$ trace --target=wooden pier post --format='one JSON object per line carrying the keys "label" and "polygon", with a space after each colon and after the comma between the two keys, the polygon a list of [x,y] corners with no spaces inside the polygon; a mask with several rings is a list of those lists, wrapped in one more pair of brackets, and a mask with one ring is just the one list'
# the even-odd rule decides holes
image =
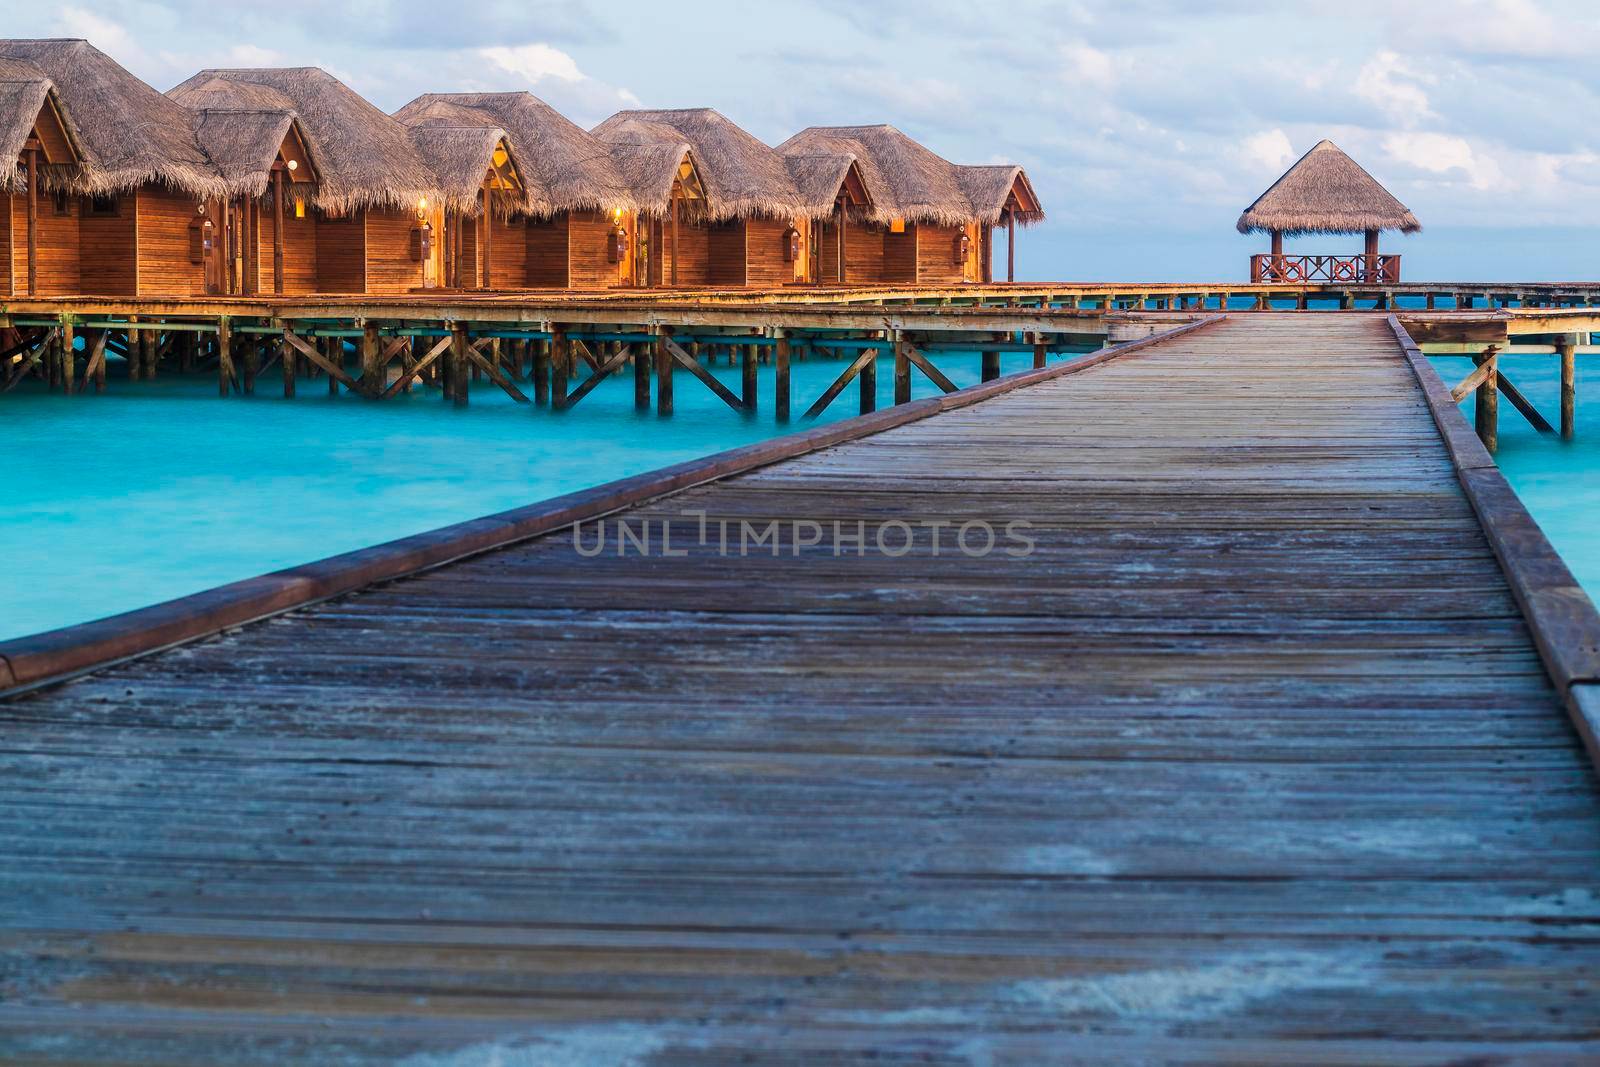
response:
{"label": "wooden pier post", "polygon": [[753,414],[758,408],[758,396],[757,383],[758,379],[757,358],[758,347],[754,345],[737,346],[740,354],[741,380],[741,400],[746,411]]}
{"label": "wooden pier post", "polygon": [[981,381],[988,382],[999,378],[1001,372],[1000,353],[996,350],[983,350],[981,354]]}
{"label": "wooden pier post", "polygon": [[139,337],[142,351],[141,362],[142,373],[145,380],[155,380],[157,365],[159,358],[159,331],[148,329],[140,332]]}
{"label": "wooden pier post", "polygon": [[90,365],[93,370],[94,385],[96,393],[104,393],[106,389],[106,347],[109,335],[109,330],[101,329],[94,335]]}
{"label": "wooden pier post", "polygon": [[1494,453],[1497,449],[1498,398],[1497,363],[1499,347],[1490,345],[1480,357],[1474,357],[1475,364],[1487,367],[1487,374],[1476,390],[1474,424],[1477,433],[1488,451]]}
{"label": "wooden pier post", "polygon": [[219,396],[228,397],[231,392],[233,373],[231,321],[228,317],[223,316],[218,319],[217,331]]}
{"label": "wooden pier post", "polygon": [[125,332],[125,355],[128,381],[138,381],[141,373],[140,362],[141,349],[138,342],[139,332],[131,326],[138,321],[138,317],[130,314],[127,318],[130,326]]}
{"label": "wooden pier post", "polygon": [[243,342],[244,350],[242,356],[243,394],[247,396],[254,395],[256,378],[259,370],[260,362],[260,349],[261,341],[257,335],[246,335]]}
{"label": "wooden pier post", "polygon": [[[312,343],[321,346],[330,364],[342,370],[344,362],[343,339],[336,337],[330,338],[313,338]],[[328,395],[336,396],[339,389],[339,382],[335,376],[328,374]]]}
{"label": "wooden pier post", "polygon": [[28,266],[27,271],[27,292],[29,296],[37,295],[37,273],[38,251],[37,242],[38,220],[38,159],[39,149],[37,141],[30,137],[26,153],[26,235]]}
{"label": "wooden pier post", "polygon": [[670,327],[657,326],[654,350],[656,372],[657,410],[658,415],[672,415],[674,403],[673,390],[673,359],[668,347],[671,331]]}
{"label": "wooden pier post", "polygon": [[911,398],[910,360],[907,351],[909,343],[899,330],[893,332],[894,356],[894,403],[898,405],[908,403]]}
{"label": "wooden pier post", "polygon": [[75,383],[75,328],[72,316],[63,314],[59,317],[60,327],[60,375],[64,394],[69,396],[73,395]]}
{"label": "wooden pier post", "polygon": [[788,334],[783,331],[777,331],[774,359],[775,375],[775,418],[780,423],[787,423],[790,419],[791,398],[790,379],[791,344]]}
{"label": "wooden pier post", "polygon": [[1560,433],[1563,440],[1573,440],[1575,435],[1575,350],[1578,340],[1578,334],[1569,334],[1563,336],[1557,347],[1560,360]]}
{"label": "wooden pier post", "polygon": [[375,398],[381,396],[384,390],[384,369],[381,365],[380,346],[377,326],[371,323],[361,322],[362,331],[360,359],[360,383],[364,392],[368,397]]}
{"label": "wooden pier post", "polygon": [[452,323],[450,328],[452,333],[452,343],[449,351],[450,361],[448,391],[454,406],[466,406],[469,400],[469,392],[468,355],[469,341],[466,326],[460,323]]}
{"label": "wooden pier post", "polygon": [[859,409],[860,414],[869,414],[875,411],[877,390],[877,364],[881,349],[873,349],[868,352],[870,357],[865,363],[858,375],[860,388]]}
{"label": "wooden pier post", "polygon": [[649,411],[651,404],[651,363],[653,346],[645,344],[632,344],[632,353],[634,405],[636,411]]}
{"label": "wooden pier post", "polygon": [[296,394],[296,365],[297,351],[285,340],[279,340],[279,344],[284,398],[293,399]]}
{"label": "wooden pier post", "polygon": [[1033,368],[1038,369],[1044,368],[1047,364],[1047,347],[1043,340],[1043,334],[1035,333],[1033,337]]}
{"label": "wooden pier post", "polygon": [[536,405],[549,405],[551,401],[551,354],[552,342],[542,340],[532,341],[532,361],[530,373],[532,375],[535,401]]}
{"label": "wooden pier post", "polygon": [[565,325],[556,324],[551,327],[552,338],[550,343],[551,353],[550,363],[551,367],[550,401],[554,410],[566,410],[569,393],[569,379],[573,365],[572,347]]}

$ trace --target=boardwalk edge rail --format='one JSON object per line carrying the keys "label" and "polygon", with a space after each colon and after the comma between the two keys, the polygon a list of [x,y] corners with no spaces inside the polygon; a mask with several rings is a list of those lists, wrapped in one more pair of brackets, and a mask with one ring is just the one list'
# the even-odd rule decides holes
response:
{"label": "boardwalk edge rail", "polygon": [[119,662],[196,640],[381,582],[401,578],[557,530],[701,484],[858,439],[1041,382],[1086,370],[1121,356],[1224,320],[1225,315],[1215,314],[1055,366],[1020,372],[983,384],[681,463],[533,504],[292,567],[113,616],[0,643],[0,699]]}
{"label": "boardwalk edge rail", "polygon": [[1422,390],[1435,423],[1447,447],[1459,481],[1487,537],[1528,624],[1542,660],[1596,768],[1600,770],[1600,613],[1525,507],[1462,414],[1448,387],[1394,314],[1386,319]]}

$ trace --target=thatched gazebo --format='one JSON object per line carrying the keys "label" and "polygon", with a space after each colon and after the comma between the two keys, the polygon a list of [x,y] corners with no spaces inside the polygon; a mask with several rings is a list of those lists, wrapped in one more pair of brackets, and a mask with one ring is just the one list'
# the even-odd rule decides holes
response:
{"label": "thatched gazebo", "polygon": [[[43,165],[36,192],[55,194],[43,210],[32,195],[10,201],[13,210],[31,203],[37,214],[37,292],[50,295],[163,296],[205,292],[205,263],[192,241],[201,207],[224,193],[227,186],[195,137],[193,116],[84,40],[0,40],[0,61],[7,63],[5,124],[10,146],[19,130],[24,132],[23,150],[36,133]],[[59,126],[60,136],[38,126],[46,102],[53,111],[42,117],[46,127]],[[51,141],[63,155],[59,166],[51,160]],[[67,140],[72,160],[58,141]]]}
{"label": "thatched gazebo", "polygon": [[850,156],[827,157],[808,167],[794,167],[785,157],[712,108],[622,111],[593,129],[596,137],[613,142],[667,143],[681,140],[692,146],[706,186],[707,210],[701,220],[677,233],[683,264],[679,282],[732,287],[789,285],[814,279],[805,250],[811,243],[812,222],[830,216],[841,199],[858,208],[865,208],[865,190]]}
{"label": "thatched gazebo", "polygon": [[685,204],[696,217],[704,213],[704,195],[692,149],[680,138],[652,144],[612,144],[596,138],[526,91],[498,93],[432,93],[416,98],[394,114],[399,121],[415,127],[441,123],[486,126],[504,130],[518,155],[523,183],[522,219],[509,221],[503,248],[523,250],[523,265],[496,269],[496,278],[521,278],[520,284],[535,287],[590,289],[659,283],[663,258],[647,235]]}
{"label": "thatched gazebo", "polygon": [[777,148],[784,155],[849,154],[857,160],[871,203],[870,226],[846,225],[849,245],[857,254],[847,256],[842,280],[836,266],[833,281],[919,284],[991,280],[992,228],[1003,223],[1008,231],[1008,281],[1014,280],[1015,228],[1043,220],[1043,209],[1022,167],[1014,165],[965,166],[949,162],[890,125],[809,128],[795,135]]}
{"label": "thatched gazebo", "polygon": [[[288,112],[294,116],[317,165],[317,180],[308,205],[314,209],[315,287],[317,292],[405,293],[426,283],[428,259],[421,254],[421,240],[430,207],[446,199],[435,173],[418,152],[409,130],[320,68],[205,69],[169,91],[171,99],[197,111],[223,109]],[[474,214],[479,208],[475,200],[461,208]]]}
{"label": "thatched gazebo", "polygon": [[[1378,249],[1378,234],[1385,229],[1411,233],[1422,229],[1415,216],[1372,176],[1331,141],[1324,139],[1307,152],[1243,212],[1236,226],[1240,233],[1266,232],[1270,235],[1271,253],[1252,255],[1251,276],[1252,282],[1309,282],[1313,281],[1395,283],[1400,279],[1400,255],[1381,255]],[[1366,245],[1362,256],[1314,255],[1285,256],[1283,249],[1284,235],[1364,233]]]}

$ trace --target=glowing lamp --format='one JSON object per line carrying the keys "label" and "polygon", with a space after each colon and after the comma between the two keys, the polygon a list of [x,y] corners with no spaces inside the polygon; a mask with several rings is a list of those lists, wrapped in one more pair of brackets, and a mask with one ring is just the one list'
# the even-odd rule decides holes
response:
{"label": "glowing lamp", "polygon": [[286,162],[287,169],[291,172],[295,172],[298,168],[298,161],[291,159]]}
{"label": "glowing lamp", "polygon": [[899,234],[905,232],[906,222],[905,218],[892,218],[890,224],[890,232]]}

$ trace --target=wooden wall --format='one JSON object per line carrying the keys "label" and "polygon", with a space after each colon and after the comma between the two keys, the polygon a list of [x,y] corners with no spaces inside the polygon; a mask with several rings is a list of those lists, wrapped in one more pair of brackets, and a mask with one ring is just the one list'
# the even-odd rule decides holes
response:
{"label": "wooden wall", "polygon": [[900,234],[887,229],[883,234],[883,264],[881,280],[885,282],[912,284],[917,280],[918,262],[918,226],[909,223]]}
{"label": "wooden wall", "polygon": [[566,212],[547,218],[530,219],[526,221],[525,283],[531,287],[566,288],[568,284],[568,256],[569,220]]}
{"label": "wooden wall", "polygon": [[[192,196],[173,192],[160,187],[147,186],[140,189],[134,199],[138,256],[137,296],[187,296],[205,293],[204,265],[191,262],[191,226],[197,217],[197,202]],[[129,199],[123,198],[123,209],[127,208]]]}
{"label": "wooden wall", "polygon": [[608,289],[617,286],[622,275],[623,264],[610,261],[607,247],[612,227],[610,215],[604,212],[572,212],[568,220],[568,286],[575,289]]}
{"label": "wooden wall", "polygon": [[[285,206],[284,273],[284,294],[304,294],[318,291],[316,215],[308,206],[304,218],[295,218],[293,203],[291,199]],[[268,295],[274,292],[273,252],[276,225],[275,214],[270,201],[259,204],[258,244],[256,257],[257,273],[255,292]]]}
{"label": "wooden wall", "polygon": [[[708,226],[679,221],[678,248],[679,260],[676,283],[680,286],[704,286],[710,284],[710,231]],[[670,222],[664,222],[662,228],[662,259],[665,271],[664,284],[671,284],[672,245]]]}
{"label": "wooden wall", "polygon": [[[55,198],[48,194],[40,198],[38,208],[36,242],[38,260],[36,296],[72,295],[79,292],[78,199],[70,196],[66,201],[66,216],[57,216]],[[28,286],[28,236],[26,195],[6,194],[0,197],[0,293],[26,295]]]}
{"label": "wooden wall", "polygon": [[115,199],[116,211],[110,215],[96,215],[92,208],[92,201],[86,198],[80,202],[79,234],[80,288],[85,295],[108,296],[138,296],[138,273],[135,268],[138,225],[136,204],[137,194],[129,193]]}
{"label": "wooden wall", "polygon": [[[846,284],[874,284],[880,282],[883,276],[886,228],[852,221],[847,224],[847,245]],[[825,284],[838,284],[837,243],[837,223],[830,220],[819,225],[821,237],[821,281]]]}
{"label": "wooden wall", "polygon": [[[746,228],[742,220],[731,220],[711,225],[707,231],[707,262],[706,275],[708,284],[718,287],[744,287],[747,278],[746,261]],[[680,266],[680,283],[683,282]],[[682,243],[682,235],[680,231],[680,247]]]}
{"label": "wooden wall", "polygon": [[[410,253],[411,231],[418,224],[412,212],[373,209],[365,213],[366,293],[404,293],[422,287],[422,264],[412,259]],[[465,232],[470,233],[476,228],[468,225]]]}
{"label": "wooden wall", "polygon": [[490,278],[495,289],[520,288],[527,286],[528,243],[523,232],[523,222],[519,219],[514,223],[499,217],[493,217],[491,224],[493,228],[490,245],[491,267]]}
{"label": "wooden wall", "polygon": [[789,261],[784,260],[784,235],[792,225],[790,220],[752,218],[743,222],[746,233],[746,284],[755,287],[774,287],[790,285],[804,277],[804,251],[797,260]]}
{"label": "wooden wall", "polygon": [[324,293],[359,293],[365,291],[365,267],[366,257],[364,220],[362,214],[337,218],[324,216],[317,219],[315,227],[316,291]]}
{"label": "wooden wall", "polygon": [[967,265],[974,260],[969,252],[968,263],[959,262],[956,258],[956,244],[963,231],[962,227],[917,224],[917,268],[915,281],[921,284],[958,284],[965,280]]}

